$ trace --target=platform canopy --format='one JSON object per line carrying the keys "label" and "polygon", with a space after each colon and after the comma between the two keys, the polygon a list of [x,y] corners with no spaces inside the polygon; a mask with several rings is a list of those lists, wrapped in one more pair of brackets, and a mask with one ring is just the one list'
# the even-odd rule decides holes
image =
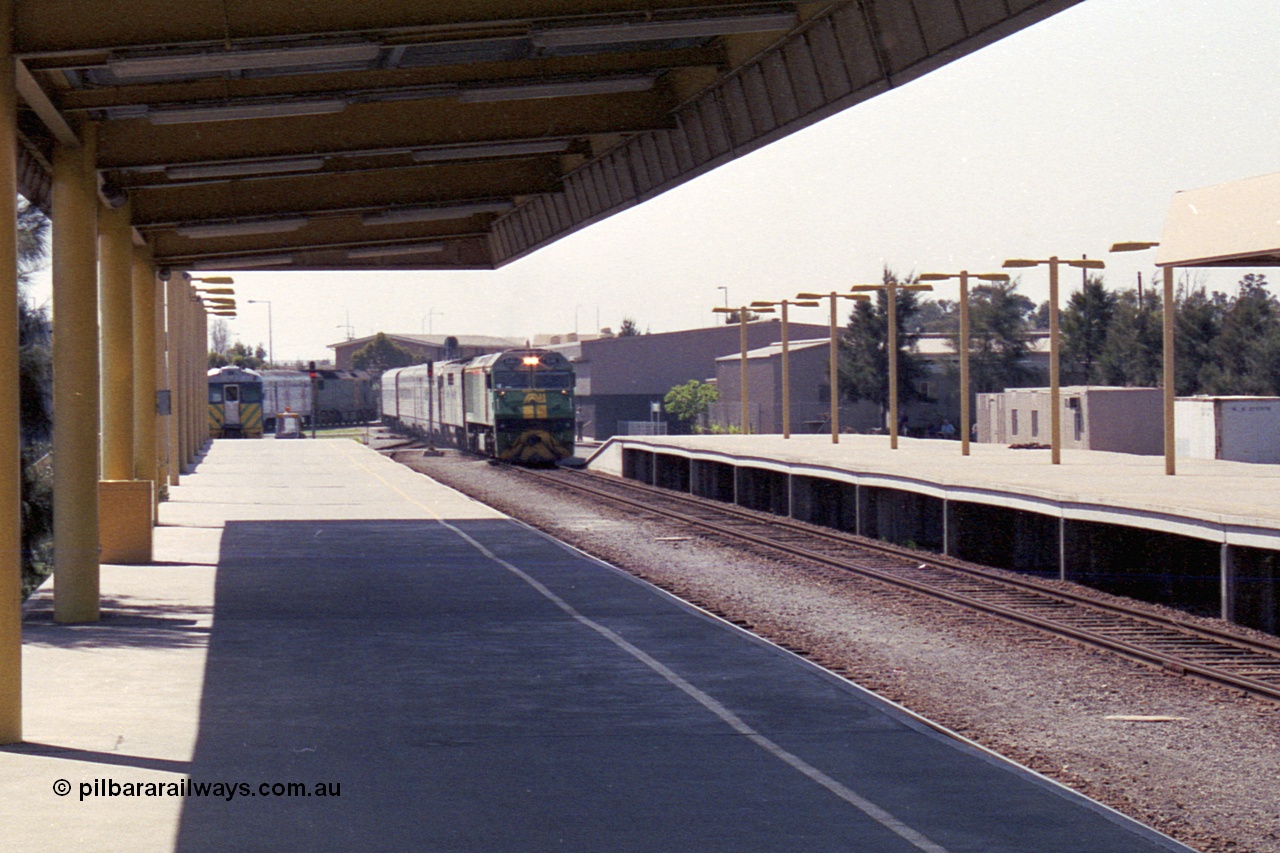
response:
{"label": "platform canopy", "polygon": [[1280,174],[1273,174],[1176,193],[1171,201],[1155,262],[1162,266],[1219,267],[1257,267],[1280,266]]}
{"label": "platform canopy", "polygon": [[415,0],[33,0],[16,4],[15,42],[20,100],[20,182],[22,193],[48,209],[51,148],[95,137],[102,194],[109,202],[131,201],[133,226],[161,264],[181,269],[492,269],[817,120],[885,91],[1078,2],[1074,0],[860,0],[853,2],[713,2],[709,0],[598,0],[454,2]]}

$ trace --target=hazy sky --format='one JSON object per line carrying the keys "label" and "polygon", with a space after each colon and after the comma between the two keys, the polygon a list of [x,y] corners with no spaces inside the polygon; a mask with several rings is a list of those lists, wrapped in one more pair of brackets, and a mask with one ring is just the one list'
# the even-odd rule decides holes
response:
{"label": "hazy sky", "polygon": [[[268,341],[267,307],[246,300],[271,300],[276,360],[326,358],[335,340],[381,332],[528,336],[618,325],[625,316],[654,332],[708,325],[726,287],[733,305],[878,280],[883,264],[902,272],[994,271],[1005,257],[1088,254],[1108,262],[1107,284],[1127,288],[1152,279],[1151,253],[1111,256],[1106,251],[1115,240],[1157,239],[1173,192],[1280,170],[1280,49],[1280,3],[1270,0],[1087,0],[1077,6],[902,87],[844,112],[493,272],[358,273],[234,273],[241,315],[230,323],[233,336],[251,345]],[[1021,290],[1039,302],[1047,296],[1047,271],[1024,271]],[[1208,286],[1230,291],[1246,269],[1205,274]],[[808,309],[792,316],[822,322],[822,310]],[[955,285],[943,284],[934,297],[955,299]]]}

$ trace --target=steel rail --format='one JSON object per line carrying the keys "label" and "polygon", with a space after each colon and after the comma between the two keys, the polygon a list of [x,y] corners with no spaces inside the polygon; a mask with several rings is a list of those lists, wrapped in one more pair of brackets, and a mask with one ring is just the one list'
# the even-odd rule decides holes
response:
{"label": "steel rail", "polygon": [[992,569],[943,555],[918,551],[842,531],[826,529],[791,519],[632,481],[575,471],[575,476],[588,476],[598,482],[628,490],[667,498],[754,523],[774,526],[806,536],[837,544],[885,554],[964,574],[989,583],[995,583],[1069,604],[1118,615],[1126,618],[1229,645],[1248,651],[1280,658],[1280,640],[1268,642],[1213,628],[1189,623],[1177,618],[1135,609],[1127,606],[1047,586],[1035,579],[993,574]]}
{"label": "steel rail", "polygon": [[689,515],[682,511],[658,507],[652,502],[617,494],[618,488],[680,504],[765,526],[781,527],[793,532],[950,571],[961,571],[971,578],[1115,616],[1198,640],[1221,643],[1238,650],[1269,656],[1280,665],[1280,647],[1232,635],[1217,636],[1214,631],[1116,605],[1039,586],[1033,582],[983,573],[980,569],[878,542],[803,527],[788,519],[755,513],[732,506],[626,480],[608,479],[608,489],[582,482],[584,475],[560,476],[552,472],[521,472],[596,498],[602,498],[784,554],[863,576],[889,585],[1093,646],[1181,675],[1188,675],[1280,702],[1280,685],[1233,673],[1160,650],[976,598],[863,565]]}

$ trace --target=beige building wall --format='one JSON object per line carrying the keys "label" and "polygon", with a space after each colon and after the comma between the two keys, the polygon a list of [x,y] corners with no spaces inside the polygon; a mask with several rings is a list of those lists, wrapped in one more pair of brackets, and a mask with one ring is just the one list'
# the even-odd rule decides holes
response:
{"label": "beige building wall", "polygon": [[[1071,449],[1085,449],[1159,456],[1163,451],[1162,393],[1160,389],[1080,386],[1060,388],[1061,424],[1061,447]],[[1011,445],[1032,443],[1049,445],[1051,441],[1051,397],[1049,388],[1009,389],[999,394],[979,394],[977,409],[978,441]]]}

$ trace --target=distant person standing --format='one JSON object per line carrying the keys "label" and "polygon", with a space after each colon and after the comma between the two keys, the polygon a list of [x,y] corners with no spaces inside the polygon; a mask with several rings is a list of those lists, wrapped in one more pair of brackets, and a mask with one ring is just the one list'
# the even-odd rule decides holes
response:
{"label": "distant person standing", "polygon": [[948,420],[943,422],[939,430],[940,435],[943,439],[952,440],[956,437],[956,427]]}

